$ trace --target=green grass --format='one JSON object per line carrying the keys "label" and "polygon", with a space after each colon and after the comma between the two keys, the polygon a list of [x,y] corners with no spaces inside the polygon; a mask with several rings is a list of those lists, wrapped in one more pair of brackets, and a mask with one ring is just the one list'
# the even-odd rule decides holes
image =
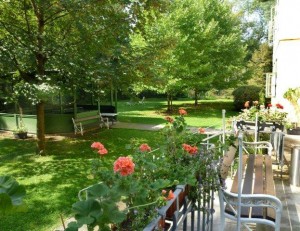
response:
{"label": "green grass", "polygon": [[118,113],[119,111],[118,119],[119,121],[135,123],[154,124],[160,124],[165,123],[165,116],[178,116],[178,109],[182,107],[187,110],[188,114],[185,118],[187,123],[189,126],[206,127],[214,127],[220,128],[222,123],[222,109],[226,109],[226,117],[233,116],[237,114],[233,109],[233,105],[232,100],[200,100],[198,105],[194,106],[194,100],[182,100],[173,102],[173,110],[171,113],[167,113],[167,102],[164,100],[150,99],[146,99],[144,104],[137,104],[130,106],[127,105],[126,102],[120,102],[118,105]]}
{"label": "green grass", "polygon": [[[158,132],[123,129],[102,129],[74,138],[67,138],[63,140],[48,140],[46,144],[47,156],[39,156],[35,155],[36,143],[33,139],[23,140],[17,140],[5,138],[0,138],[0,175],[12,175],[20,183],[26,187],[27,194],[24,200],[27,208],[26,212],[18,213],[4,216],[0,216],[0,230],[3,231],[51,231],[56,227],[60,226],[60,213],[65,219],[72,215],[71,205],[77,201],[77,194],[79,190],[98,181],[97,179],[92,179],[90,172],[91,168],[91,160],[98,157],[90,148],[91,143],[95,141],[101,141],[109,151],[109,157],[111,165],[118,156],[125,155],[129,155],[130,151],[126,147],[130,142],[147,143],[155,149],[163,140]],[[183,107],[187,110],[188,114],[186,118],[188,125],[201,127],[216,126],[221,125],[221,110],[226,108],[227,112],[226,117],[237,114],[231,110],[232,106],[232,101],[201,101],[198,107],[193,106],[193,101],[174,101],[174,111],[170,114],[166,114],[166,102],[161,100],[152,100],[146,99],[146,103],[142,105],[127,106],[125,102],[120,102],[118,108],[120,121],[139,123],[158,124],[165,123],[164,117],[167,115],[176,116],[178,113],[178,108]]]}
{"label": "green grass", "polygon": [[31,140],[22,140],[0,139],[0,164],[0,175],[8,174],[17,179],[19,183],[25,186],[27,194],[24,200],[27,208],[26,212],[8,215],[0,218],[0,231],[6,231],[10,230],[19,231],[49,231],[60,225],[59,217],[61,213],[65,219],[71,215],[71,206],[77,199],[77,194],[80,189],[98,181],[90,178],[91,160],[98,156],[91,150],[90,146],[93,141],[100,141],[106,146],[109,151],[111,163],[115,160],[117,156],[130,154],[125,147],[132,140],[139,142],[146,142],[154,146],[159,142],[153,138],[159,137],[148,131],[117,129],[103,130],[87,134],[84,137],[70,138],[60,141],[48,141],[47,144],[48,155],[44,157],[35,156],[35,141]]}

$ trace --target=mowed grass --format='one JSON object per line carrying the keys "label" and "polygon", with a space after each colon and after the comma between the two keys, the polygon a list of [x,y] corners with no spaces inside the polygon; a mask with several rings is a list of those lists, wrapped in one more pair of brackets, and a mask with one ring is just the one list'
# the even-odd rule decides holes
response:
{"label": "mowed grass", "polygon": [[226,110],[226,118],[236,115],[238,113],[234,109],[232,100],[200,100],[196,107],[193,100],[179,100],[173,101],[173,108],[172,112],[167,112],[167,103],[165,100],[151,99],[146,99],[144,104],[137,104],[129,106],[126,101],[118,103],[118,119],[119,121],[135,123],[154,124],[162,124],[166,122],[165,119],[166,116],[178,116],[178,108],[184,108],[189,114],[185,117],[186,121],[189,126],[203,127],[207,127],[220,128],[222,124],[222,109]]}
{"label": "mowed grass", "polygon": [[[23,201],[28,209],[24,212],[0,216],[0,231],[51,231],[61,225],[60,218],[60,214],[65,220],[72,215],[72,204],[77,201],[77,195],[79,190],[91,184],[98,182],[100,179],[93,179],[91,173],[91,162],[94,158],[98,158],[98,154],[94,153],[90,147],[91,143],[95,141],[99,141],[103,143],[110,153],[106,156],[108,160],[108,165],[112,166],[117,157],[130,155],[130,150],[126,149],[129,143],[147,143],[154,148],[159,147],[164,140],[160,132],[125,129],[102,129],[87,133],[83,136],[69,137],[62,140],[52,139],[48,139],[46,143],[47,156],[38,156],[35,154],[36,146],[36,141],[32,139],[22,140],[17,140],[10,138],[0,138],[0,175],[12,175],[21,184],[25,186],[27,194]],[[222,109],[226,109],[227,116],[237,114],[231,110],[232,101],[200,101],[199,106],[194,106],[192,101],[174,101],[173,105],[174,109],[172,113],[166,114],[166,102],[162,100],[146,100],[145,104],[141,105],[128,106],[125,101],[119,103],[119,120],[129,122],[155,124],[165,123],[164,117],[168,115],[173,116],[178,116],[178,107],[184,107],[188,113],[186,117],[187,125],[203,127],[216,126],[221,125]]]}
{"label": "mowed grass", "polygon": [[14,177],[21,184],[25,186],[27,194],[24,200],[28,211],[2,216],[0,216],[0,231],[48,231],[53,230],[60,225],[60,213],[65,219],[72,215],[72,204],[77,201],[77,195],[79,190],[91,184],[98,182],[100,179],[92,179],[90,173],[92,159],[97,158],[98,154],[94,153],[90,147],[91,143],[95,141],[101,141],[109,151],[108,158],[112,167],[113,161],[119,156],[131,154],[126,148],[126,145],[133,141],[139,143],[147,142],[154,147],[159,143],[158,135],[150,131],[146,131],[118,129],[102,130],[89,133],[83,137],[69,138],[58,141],[53,140],[47,141],[47,156],[39,156],[35,155],[35,140],[29,140],[0,139],[0,175],[8,174]]}

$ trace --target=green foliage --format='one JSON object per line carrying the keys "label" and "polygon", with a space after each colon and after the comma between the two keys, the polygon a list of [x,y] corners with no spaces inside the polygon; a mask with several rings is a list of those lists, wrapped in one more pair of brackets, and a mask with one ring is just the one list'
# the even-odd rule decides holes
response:
{"label": "green foliage", "polygon": [[163,12],[162,16],[156,18],[155,23],[152,21],[145,25],[145,33],[133,35],[133,42],[136,46],[134,50],[137,59],[139,59],[141,64],[138,69],[138,73],[143,78],[136,84],[140,92],[143,88],[150,88],[155,89],[160,92],[165,92],[168,96],[168,100],[172,102],[172,97],[177,93],[186,90],[194,90],[196,99],[201,90],[205,92],[213,88],[220,89],[228,88],[236,85],[241,79],[243,63],[245,52],[245,48],[241,40],[240,26],[238,16],[233,14],[227,3],[218,1],[199,0],[188,0],[182,1],[178,0],[173,2],[168,9],[167,12]]}
{"label": "green foliage", "polygon": [[256,105],[249,108],[243,109],[242,110],[242,111],[236,118],[241,120],[254,121],[256,120],[256,115],[258,116],[258,120],[260,121],[267,122],[275,122],[279,124],[286,124],[287,122],[287,115],[288,113],[283,111],[281,106],[282,105],[278,104],[277,105],[273,107],[274,106],[269,105],[269,107],[265,109],[264,105],[258,106],[260,105]]}
{"label": "green foliage", "polygon": [[[96,183],[99,179],[92,179],[90,172],[91,168],[91,160],[95,159],[95,155],[91,150],[90,146],[93,141],[99,140],[106,146],[109,151],[106,161],[106,167],[111,169],[116,158],[122,155],[130,155],[136,152],[136,148],[142,143],[148,143],[153,149],[166,147],[165,138],[161,132],[145,131],[130,129],[116,129],[106,129],[99,131],[87,133],[82,137],[67,137],[62,140],[57,137],[49,137],[47,143],[48,155],[42,157],[35,154],[35,142],[33,139],[19,140],[0,137],[0,158],[1,162],[0,171],[2,175],[9,173],[23,185],[26,187],[27,195],[24,200],[28,209],[25,213],[18,213],[8,214],[0,218],[1,231],[10,231],[13,226],[15,231],[22,231],[26,230],[35,231],[49,231],[61,226],[60,213],[65,220],[73,215],[72,210],[72,204],[76,203],[78,191],[83,188]],[[188,115],[184,117],[188,126],[192,126],[207,127],[212,126],[216,128],[221,128],[221,110],[226,108],[226,115],[236,115],[232,110],[232,100],[222,100],[218,101],[212,100],[200,101],[200,105],[196,108],[193,104],[193,100],[187,100],[174,101],[174,107],[176,110],[176,116],[179,107],[184,107],[188,110]],[[166,115],[166,102],[161,100],[147,99],[145,105],[136,105],[128,107],[125,102],[120,102],[118,109],[121,115],[117,117],[125,121],[139,123],[146,123],[155,125],[166,122],[163,117]],[[169,184],[161,180],[152,184],[153,191],[158,193],[160,185]],[[140,217],[138,223],[145,222],[145,217]],[[191,138],[189,144],[198,143]],[[203,156],[209,160],[210,156]],[[159,150],[154,154],[159,155]],[[128,143],[132,144],[127,148]],[[144,198],[139,198],[140,202]]]}
{"label": "green foliage", "polygon": [[17,211],[24,211],[24,207],[22,207],[22,200],[26,193],[24,186],[19,185],[19,184],[13,177],[4,175],[6,176],[0,176],[0,216],[2,216],[8,213],[13,213]]}
{"label": "green foliage", "polygon": [[259,47],[258,49],[253,52],[252,57],[248,64],[248,67],[251,74],[250,80],[248,81],[249,85],[254,85],[263,88],[265,87],[265,73],[271,72],[272,70],[272,48],[266,43],[262,43]]}
{"label": "green foliage", "polygon": [[[94,142],[91,147],[96,149],[101,156],[93,161],[93,175],[100,183],[83,190],[87,192],[87,198],[73,204],[73,208],[78,228],[85,224],[92,230],[96,226],[106,229],[112,222],[122,231],[122,225],[125,220],[130,220],[130,230],[140,230],[148,224],[156,215],[148,212],[164,205],[167,200],[162,191],[169,190],[174,190],[174,186],[179,184],[184,185],[188,185],[192,188],[190,196],[193,201],[197,199],[201,190],[206,190],[210,189],[217,190],[217,186],[212,183],[217,178],[216,167],[219,157],[213,153],[208,154],[201,149],[201,140],[206,136],[195,133],[191,133],[188,129],[184,117],[187,113],[182,107],[179,111],[180,115],[174,118],[168,117],[166,118],[168,122],[162,132],[165,142],[161,147],[154,150],[146,143],[140,144],[134,140],[128,147],[130,155],[126,157],[119,157],[114,163],[114,168],[110,165],[106,164],[107,152],[104,146],[98,142]],[[200,180],[204,187],[198,192],[198,184]],[[70,231],[75,227],[75,223],[70,223]],[[125,208],[119,208],[121,202]],[[125,169],[119,171],[120,166]]]}
{"label": "green foliage", "polygon": [[246,101],[252,102],[257,101],[260,99],[260,95],[259,94],[262,89],[260,87],[256,86],[249,85],[247,86],[242,86],[235,89],[232,93],[232,94],[234,98],[234,105],[236,110],[239,111],[244,108],[246,107],[244,105]]}
{"label": "green foliage", "polygon": [[299,103],[300,95],[300,87],[295,87],[297,88],[290,88],[284,93],[283,97],[289,101],[292,105],[294,108],[296,114],[297,122],[297,126],[300,126],[300,107]]}

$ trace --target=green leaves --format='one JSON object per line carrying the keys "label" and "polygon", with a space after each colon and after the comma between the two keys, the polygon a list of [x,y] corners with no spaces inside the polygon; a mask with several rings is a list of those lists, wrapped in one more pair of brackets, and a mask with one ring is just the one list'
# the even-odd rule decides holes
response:
{"label": "green leaves", "polygon": [[125,213],[119,210],[117,204],[120,200],[120,196],[114,189],[110,189],[107,185],[100,183],[90,187],[86,190],[87,196],[86,200],[75,202],[72,207],[75,213],[76,222],[70,223],[67,230],[71,231],[76,230],[81,227],[85,224],[89,227],[94,227],[98,224],[101,228],[107,227],[108,224],[119,223],[123,221],[126,217]]}
{"label": "green leaves", "polygon": [[22,204],[22,200],[26,193],[25,188],[18,183],[15,179],[10,176],[0,176],[0,215],[10,212],[18,211],[21,209],[23,209]]}

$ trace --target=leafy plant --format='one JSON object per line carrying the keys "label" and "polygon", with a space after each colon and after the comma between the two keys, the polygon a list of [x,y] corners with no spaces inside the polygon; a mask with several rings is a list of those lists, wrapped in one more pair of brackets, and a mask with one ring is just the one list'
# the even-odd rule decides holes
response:
{"label": "leafy plant", "polygon": [[202,135],[197,133],[191,133],[187,128],[184,117],[187,113],[184,109],[180,108],[179,115],[174,118],[166,117],[167,123],[165,128],[162,132],[165,138],[166,142],[163,146],[154,150],[146,143],[141,144],[134,141],[127,147],[132,155],[125,156],[121,156],[113,163],[113,167],[106,159],[108,151],[101,142],[94,142],[91,146],[100,156],[93,161],[92,169],[93,177],[101,182],[82,190],[87,194],[86,198],[73,204],[76,221],[69,224],[67,231],[76,230],[86,223],[88,230],[93,230],[97,225],[102,230],[109,230],[112,226],[119,230],[140,230],[148,224],[156,215],[156,209],[166,204],[166,201],[173,198],[173,191],[176,185],[181,184],[190,186],[193,190],[190,195],[191,199],[195,199],[200,195],[195,192],[199,189],[198,185],[200,181],[208,185],[213,186],[209,182],[216,178],[213,163],[218,157],[210,155],[205,155],[201,148]]}
{"label": "leafy plant", "polygon": [[[259,99],[259,93],[261,90],[261,88],[257,86],[253,86],[250,85],[246,86],[242,86],[235,89],[232,93],[232,94],[234,98],[234,103],[235,109],[239,111],[244,108],[244,104],[246,101],[253,102],[258,99]],[[250,106],[252,106],[251,104]]]}
{"label": "leafy plant", "polygon": [[290,88],[285,92],[283,97],[289,101],[292,105],[294,108],[297,120],[297,126],[300,126],[300,106],[299,102],[300,96],[300,87],[296,88]]}
{"label": "leafy plant", "polygon": [[285,125],[287,122],[287,113],[283,111],[283,106],[279,104],[274,105],[270,104],[269,104],[267,108],[264,108],[264,106],[258,104],[258,101],[254,101],[254,105],[250,107],[249,106],[249,101],[246,101],[244,105],[245,105],[246,108],[242,110],[242,111],[236,118],[240,120],[242,120],[255,121],[256,117],[256,115],[258,116],[258,120],[264,122],[270,121]]}
{"label": "leafy plant", "polygon": [[24,210],[24,208],[22,205],[22,200],[26,193],[25,188],[18,183],[15,179],[10,176],[4,175],[5,176],[0,176],[0,216],[5,214]]}

